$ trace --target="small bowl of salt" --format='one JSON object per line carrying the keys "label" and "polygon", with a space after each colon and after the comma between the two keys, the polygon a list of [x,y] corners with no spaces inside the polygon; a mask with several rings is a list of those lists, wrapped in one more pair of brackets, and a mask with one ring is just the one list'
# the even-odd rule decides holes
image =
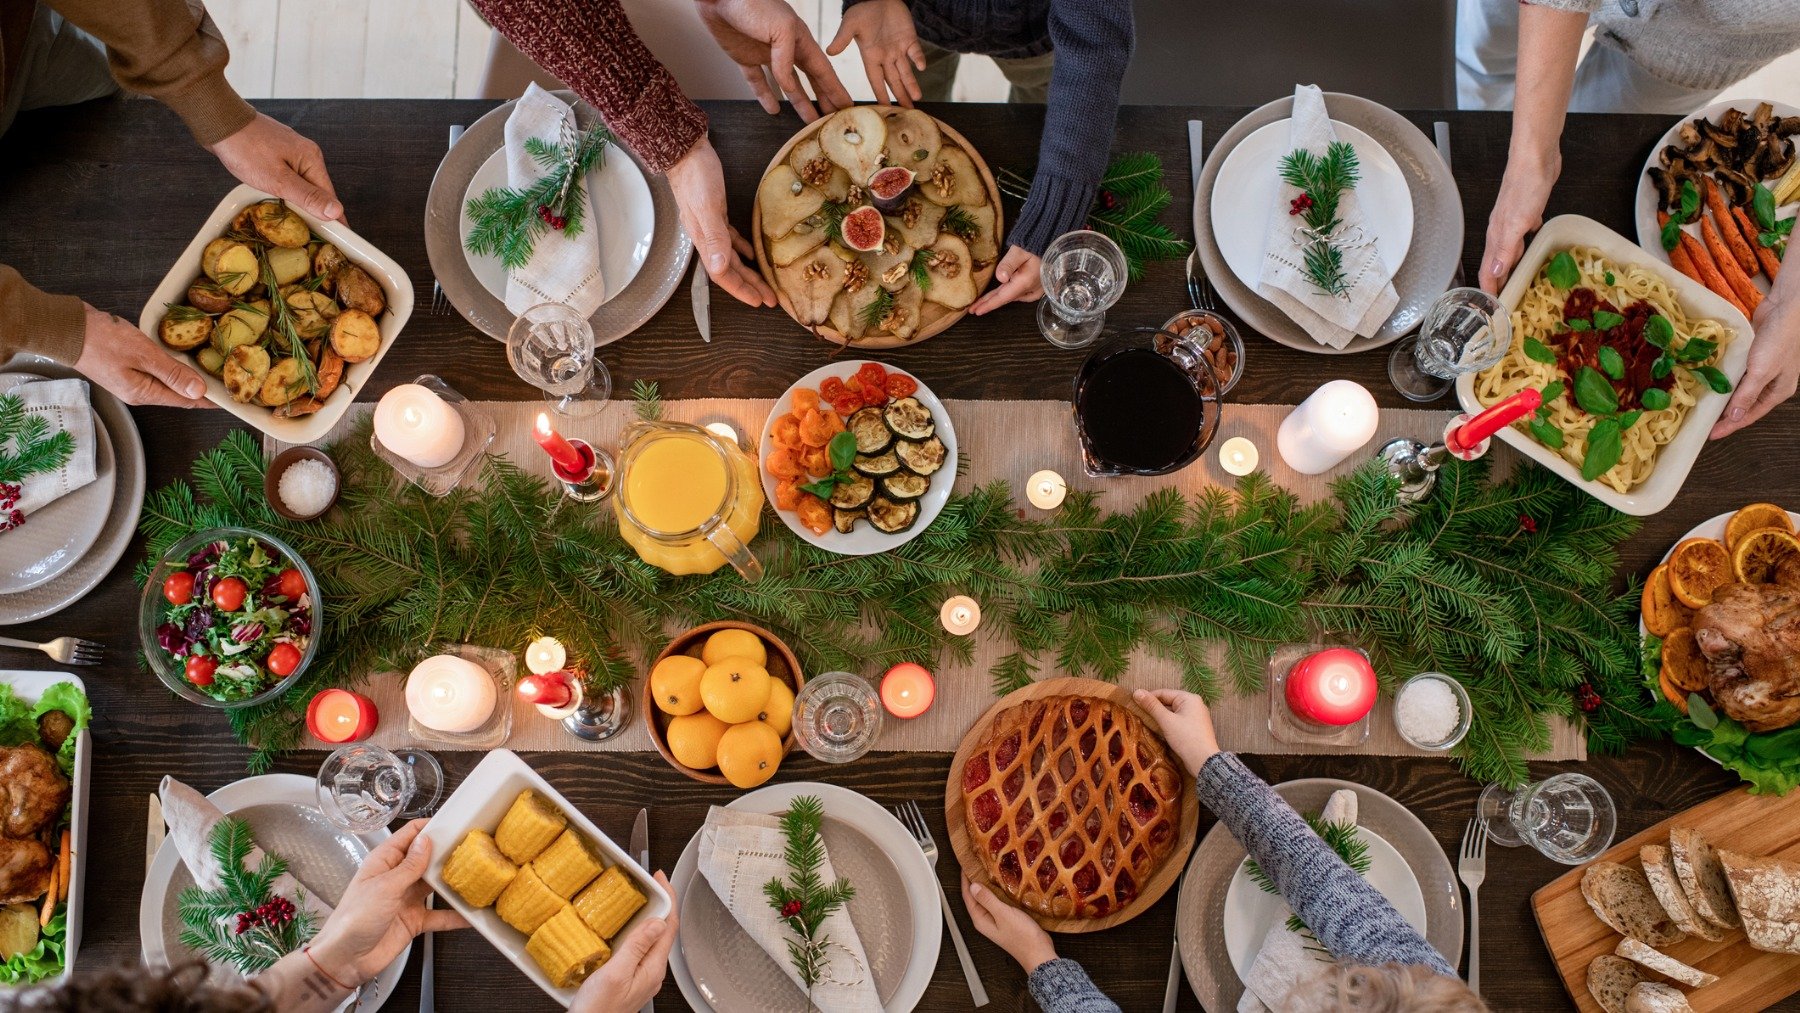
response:
{"label": "small bowl of salt", "polygon": [[1445,751],[1459,743],[1468,732],[1472,721],[1472,705],[1466,689],[1456,680],[1442,673],[1426,672],[1413,676],[1403,683],[1394,698],[1393,713],[1396,728],[1404,739],[1417,748],[1433,751]]}
{"label": "small bowl of salt", "polygon": [[322,516],[338,499],[341,483],[340,472],[329,455],[313,447],[295,446],[280,453],[271,462],[265,474],[265,495],[272,508],[283,517],[292,521],[310,521]]}

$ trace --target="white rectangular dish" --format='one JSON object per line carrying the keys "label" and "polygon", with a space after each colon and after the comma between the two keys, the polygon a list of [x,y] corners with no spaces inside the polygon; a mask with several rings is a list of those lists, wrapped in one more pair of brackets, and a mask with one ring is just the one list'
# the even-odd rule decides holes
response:
{"label": "white rectangular dish", "polygon": [[489,752],[438,810],[423,834],[433,841],[432,862],[424,877],[442,899],[461,914],[505,956],[563,1007],[571,1006],[577,990],[555,987],[525,949],[526,936],[504,922],[492,908],[474,908],[444,882],[441,871],[451,852],[470,830],[479,829],[492,833],[520,793],[532,789],[557,806],[568,817],[571,827],[583,833],[600,851],[608,864],[620,866],[649,900],[630,920],[614,940],[644,919],[666,917],[673,908],[672,899],[634,859],[510,749]]}
{"label": "white rectangular dish", "polygon": [[[85,891],[85,847],[90,793],[92,742],[90,730],[85,728],[77,736],[74,769],[71,781],[71,871],[65,918],[64,970],[59,980],[67,979],[74,969],[82,933],[82,914]],[[75,675],[54,671],[0,670],[0,685],[7,686],[24,701],[35,704],[46,690],[59,683],[71,683],[85,694],[85,683]]]}
{"label": "white rectangular dish", "polygon": [[[1597,221],[1578,215],[1561,215],[1547,222],[1527,249],[1498,297],[1509,316],[1519,306],[1538,271],[1559,252],[1573,246],[1592,246],[1618,265],[1639,267],[1665,278],[1687,316],[1716,320],[1732,335],[1719,366],[1735,387],[1744,374],[1754,333],[1749,321],[1728,302]],[[1675,437],[1660,449],[1651,476],[1628,493],[1619,493],[1600,482],[1583,479],[1578,466],[1511,425],[1501,430],[1497,436],[1526,456],[1619,511],[1640,517],[1655,514],[1668,506],[1677,495],[1708,440],[1708,434],[1725,409],[1730,396],[1708,393],[1691,409]],[[1484,410],[1474,393],[1475,373],[1464,373],[1456,383],[1457,394],[1462,410],[1474,414]]]}
{"label": "white rectangular dish", "polygon": [[[323,438],[341,418],[393,344],[413,312],[415,297],[412,282],[398,263],[342,223],[319,220],[296,205],[289,205],[317,235],[337,246],[349,260],[371,274],[385,290],[388,305],[379,322],[381,342],[373,357],[346,366],[341,389],[326,400],[325,406],[312,415],[291,419],[277,418],[269,407],[233,401],[220,378],[200,371],[190,355],[158,343],[168,355],[200,372],[206,381],[208,399],[256,429],[289,444],[309,444]],[[245,183],[228,192],[157,287],[140,315],[139,328],[155,340],[167,304],[182,302],[191,283],[201,276],[201,256],[207,244],[224,233],[239,209],[274,196]]]}

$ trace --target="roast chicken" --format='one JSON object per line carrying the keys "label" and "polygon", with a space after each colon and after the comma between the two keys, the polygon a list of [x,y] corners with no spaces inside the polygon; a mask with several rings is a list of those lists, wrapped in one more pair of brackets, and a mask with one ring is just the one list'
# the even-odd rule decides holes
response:
{"label": "roast chicken", "polygon": [[51,755],[34,743],[15,747],[0,747],[0,904],[30,901],[42,897],[48,887],[55,854],[46,839],[58,824],[70,797],[71,786]]}
{"label": "roast chicken", "polygon": [[1708,661],[1710,685],[1714,698],[1725,713],[1752,732],[1771,731],[1800,723],[1800,586],[1789,584],[1736,584],[1720,587],[1710,604],[1697,611],[1693,625],[1697,644]]}

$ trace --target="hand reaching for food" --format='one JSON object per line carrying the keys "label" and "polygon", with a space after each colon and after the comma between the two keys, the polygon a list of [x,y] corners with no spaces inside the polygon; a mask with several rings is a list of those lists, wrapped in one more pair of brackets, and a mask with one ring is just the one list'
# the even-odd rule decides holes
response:
{"label": "hand reaching for food", "polygon": [[666,175],[674,193],[683,227],[694,241],[697,258],[711,279],[740,301],[752,306],[777,306],[776,295],[759,272],[744,261],[755,256],[752,247],[728,222],[722,166],[708,138],[703,135],[688,152],[669,169]]}
{"label": "hand reaching for food", "polygon": [[317,218],[344,221],[343,207],[337,199],[319,145],[265,114],[258,114],[249,124],[209,148],[232,174],[242,182],[289,201]]}
{"label": "hand reaching for food", "polygon": [[854,104],[808,27],[785,0],[697,0],[700,17],[727,56],[736,62],[766,113],[779,113],[777,85],[806,123],[820,115],[797,71],[805,75],[817,96],[818,106],[828,113]]}
{"label": "hand reaching for food", "polygon": [[1141,690],[1134,692],[1134,699],[1156,722],[1169,746],[1180,757],[1190,774],[1196,775],[1207,760],[1220,751],[1209,709],[1203,699],[1195,694],[1173,689]]}
{"label": "hand reaching for food", "polygon": [[979,316],[1013,302],[1034,302],[1042,297],[1041,258],[1017,246],[1012,246],[1002,258],[995,271],[996,288],[986,293],[972,305],[971,312]]}
{"label": "hand reaching for food", "polygon": [[1560,172],[1560,154],[1553,150],[1545,158],[1536,159],[1514,156],[1509,160],[1500,191],[1490,217],[1479,272],[1478,287],[1491,294],[1497,293],[1522,255],[1526,237],[1542,225],[1544,210],[1551,190]]}
{"label": "hand reaching for food", "polygon": [[1756,340],[1751,346],[1746,371],[1737,385],[1723,415],[1711,430],[1710,439],[1722,438],[1756,422],[1775,407],[1793,396],[1800,382],[1800,268],[1791,267],[1779,275],[1771,291],[1755,312],[1754,329]]}
{"label": "hand reaching for food", "polygon": [[1029,974],[1045,963],[1057,959],[1053,941],[1029,914],[996,895],[991,890],[970,882],[966,875],[961,878],[962,896],[972,923],[982,935],[1002,948]]}
{"label": "hand reaching for food", "polygon": [[888,104],[892,101],[908,108],[923,97],[914,72],[926,70],[925,54],[917,36],[911,11],[903,0],[864,0],[845,10],[840,30],[825,51],[832,57],[842,53],[852,41],[856,42],[872,90],[878,103]]}
{"label": "hand reaching for food", "polygon": [[157,342],[123,319],[85,304],[85,334],[82,352],[75,366],[84,375],[129,404],[192,408],[205,405],[205,381],[198,371],[168,355]]}
{"label": "hand reaching for food", "polygon": [[418,934],[467,928],[469,923],[459,912],[426,908],[424,903],[432,888],[422,880],[431,858],[432,841],[420,833],[430,821],[420,818],[405,825],[369,854],[344,892],[343,899],[309,947],[318,967],[340,984],[352,985],[367,981],[389,965]]}
{"label": "hand reaching for food", "polygon": [[[571,1008],[576,1013],[634,1013],[657,994],[665,978],[669,954],[679,932],[678,902],[665,919],[644,919],[621,939],[610,959],[583,984]],[[656,881],[673,899],[675,895],[664,874],[660,871],[655,874]]]}

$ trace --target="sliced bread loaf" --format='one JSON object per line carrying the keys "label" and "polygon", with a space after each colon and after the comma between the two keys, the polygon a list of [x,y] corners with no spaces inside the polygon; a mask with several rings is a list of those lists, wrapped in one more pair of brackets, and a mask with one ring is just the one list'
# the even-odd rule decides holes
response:
{"label": "sliced bread loaf", "polygon": [[1602,860],[1589,866],[1581,878],[1581,892],[1598,917],[1621,935],[1638,939],[1652,946],[1666,946],[1687,937],[1663,908],[1640,869]]}
{"label": "sliced bread loaf", "polygon": [[1769,857],[1751,857],[1720,849],[1718,855],[1749,941],[1754,948],[1770,952],[1800,954],[1800,864]]}
{"label": "sliced bread loaf", "polygon": [[1742,925],[1731,896],[1724,870],[1713,847],[1697,829],[1676,827],[1670,833],[1670,852],[1674,868],[1684,893],[1702,918],[1725,929],[1735,929]]}
{"label": "sliced bread loaf", "polygon": [[1587,985],[1591,995],[1607,1013],[1626,1013],[1628,998],[1635,987],[1646,980],[1632,962],[1612,955],[1603,954],[1595,958],[1587,967]]}
{"label": "sliced bread loaf", "polygon": [[1646,878],[1659,903],[1681,931],[1712,941],[1722,941],[1725,937],[1725,930],[1700,917],[1682,889],[1667,847],[1653,844],[1640,848],[1640,858]]}
{"label": "sliced bread loaf", "polygon": [[1684,994],[1679,990],[1669,985],[1645,981],[1634,986],[1626,1000],[1625,1007],[1626,1013],[1694,1013]]}
{"label": "sliced bread loaf", "polygon": [[1713,984],[1718,980],[1717,976],[1693,967],[1635,939],[1622,939],[1615,949],[1615,955],[1625,958],[1676,981],[1694,988],[1698,988]]}

